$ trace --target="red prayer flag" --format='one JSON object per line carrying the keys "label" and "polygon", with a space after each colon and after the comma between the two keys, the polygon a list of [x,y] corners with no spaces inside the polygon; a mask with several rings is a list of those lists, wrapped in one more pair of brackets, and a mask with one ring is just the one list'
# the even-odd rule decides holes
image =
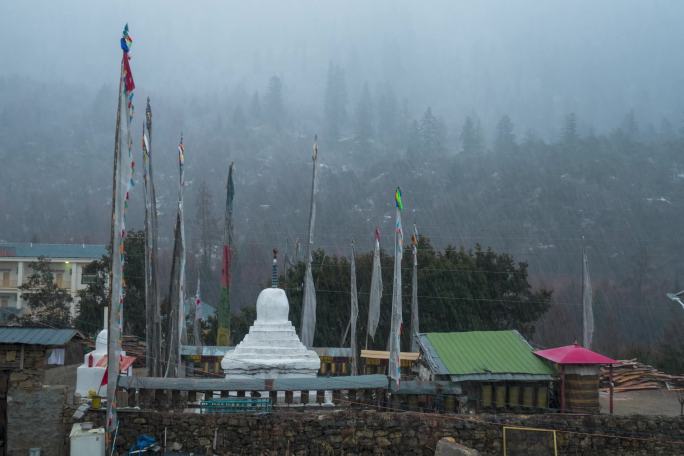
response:
{"label": "red prayer flag", "polygon": [[124,53],[123,59],[124,73],[124,78],[125,88],[126,92],[131,93],[135,89],[135,85],[132,74],[129,62],[129,58],[127,53]]}
{"label": "red prayer flag", "polygon": [[223,288],[228,288],[230,281],[231,249],[228,245],[224,245],[223,248],[222,266],[221,277],[221,284]]}

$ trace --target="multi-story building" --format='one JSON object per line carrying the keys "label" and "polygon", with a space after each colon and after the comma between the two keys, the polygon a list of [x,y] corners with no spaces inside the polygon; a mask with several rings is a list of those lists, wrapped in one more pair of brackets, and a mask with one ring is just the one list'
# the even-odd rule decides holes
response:
{"label": "multi-story building", "polygon": [[71,312],[75,317],[78,300],[77,291],[85,287],[89,278],[83,274],[83,267],[92,261],[101,258],[106,252],[105,245],[79,244],[51,244],[29,243],[0,243],[0,321],[6,320],[8,315],[21,312],[25,305],[21,298],[22,292],[19,287],[31,273],[30,264],[37,261],[41,256],[51,261],[50,267],[57,285],[67,290],[74,299],[71,306]]}

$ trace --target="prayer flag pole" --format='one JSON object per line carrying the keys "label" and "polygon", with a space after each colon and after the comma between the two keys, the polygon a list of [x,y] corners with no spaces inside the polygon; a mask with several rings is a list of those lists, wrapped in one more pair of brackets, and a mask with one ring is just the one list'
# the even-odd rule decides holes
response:
{"label": "prayer flag pole", "polygon": [[388,375],[398,388],[400,381],[400,354],[401,350],[400,341],[402,321],[402,294],[401,263],[403,252],[403,233],[401,221],[401,212],[403,209],[403,205],[401,189],[397,187],[395,194],[396,215],[395,234],[394,261],[393,293],[392,298],[391,328],[389,339],[389,346]]}
{"label": "prayer flag pole", "polygon": [[314,231],[316,212],[316,197],[318,186],[318,154],[317,135],[314,140],[312,159],[313,164],[310,209],[305,276],[302,312],[301,335],[301,340],[304,345],[309,348],[313,346],[316,322],[316,294],[312,274],[312,262]]}
{"label": "prayer flag pole", "polygon": [[[106,426],[108,447],[113,448],[115,444],[113,436],[118,426],[117,414],[116,393],[120,368],[122,319],[124,294],[123,277],[123,270],[125,259],[124,243],[126,236],[125,216],[131,189],[133,185],[134,162],[132,156],[131,124],[133,113],[133,107],[132,100],[135,87],[129,61],[129,52],[132,44],[132,40],[128,33],[128,27],[126,23],[120,43],[123,52],[121,68],[120,84],[115,137],[115,168],[114,174],[112,234],[111,297],[108,331],[108,348],[107,369],[105,373],[107,377],[107,415]],[[126,114],[128,162],[129,166],[124,167],[123,155],[121,151],[121,102],[125,100]]]}
{"label": "prayer flag pole", "polygon": [[230,345],[231,338],[230,329],[230,296],[229,296],[231,277],[231,267],[233,251],[233,225],[232,218],[233,214],[234,182],[234,163],[230,163],[226,189],[226,202],[224,224],[224,231],[222,255],[221,284],[221,292],[220,303],[218,309],[218,327],[216,344],[220,346],[226,346]]}

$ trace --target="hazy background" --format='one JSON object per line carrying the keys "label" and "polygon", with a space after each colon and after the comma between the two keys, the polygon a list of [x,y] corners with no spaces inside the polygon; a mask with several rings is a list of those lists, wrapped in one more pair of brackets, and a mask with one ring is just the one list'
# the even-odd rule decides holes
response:
{"label": "hazy background", "polygon": [[[352,238],[360,249],[369,249],[375,224],[391,233],[392,193],[397,184],[404,188],[407,226],[414,224],[438,246],[484,244],[528,262],[534,284],[554,288],[555,304],[535,336],[538,343],[568,343],[578,336],[581,249],[588,248],[597,313],[597,344],[617,355],[649,349],[663,340],[666,325],[684,315],[662,296],[683,284],[680,254],[684,182],[684,62],[682,58],[684,3],[677,1],[441,1],[247,2],[115,1],[22,1],[0,3],[0,182],[0,239],[10,241],[107,242],[109,234],[111,166],[122,26],[128,22],[133,43],[131,64],[136,83],[134,144],[138,147],[145,97],[151,96],[154,114],[153,149],[164,247],[170,243],[177,188],[176,147],[181,130],[185,136],[187,174],[186,211],[192,263],[200,233],[195,215],[198,189],[206,184],[216,222],[213,243],[219,243],[227,164],[237,162],[236,206],[238,254],[233,294],[237,307],[249,304],[269,278],[269,250],[275,246],[294,255],[294,244],[305,237],[308,211],[311,142],[317,132],[321,139],[321,196],[315,244],[333,253],[347,254]],[[133,195],[128,225],[142,228],[142,182]],[[513,121],[507,129],[500,121],[505,114]],[[389,235],[382,246],[392,248]],[[207,291],[210,302],[218,291]]]}

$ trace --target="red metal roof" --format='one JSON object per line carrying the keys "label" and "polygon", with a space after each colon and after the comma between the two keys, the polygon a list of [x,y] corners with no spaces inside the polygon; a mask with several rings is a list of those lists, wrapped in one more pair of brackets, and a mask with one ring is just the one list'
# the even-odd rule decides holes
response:
{"label": "red metal roof", "polygon": [[585,365],[608,364],[619,364],[619,361],[612,359],[583,347],[578,344],[574,344],[565,346],[543,350],[538,350],[533,352],[538,356],[558,364],[567,365]]}
{"label": "red metal roof", "polygon": [[[125,373],[128,369],[128,368],[132,366],[136,359],[136,357],[124,355],[121,355],[120,360],[120,372]],[[97,361],[96,367],[107,367],[107,363],[108,359],[107,354],[101,358]]]}

